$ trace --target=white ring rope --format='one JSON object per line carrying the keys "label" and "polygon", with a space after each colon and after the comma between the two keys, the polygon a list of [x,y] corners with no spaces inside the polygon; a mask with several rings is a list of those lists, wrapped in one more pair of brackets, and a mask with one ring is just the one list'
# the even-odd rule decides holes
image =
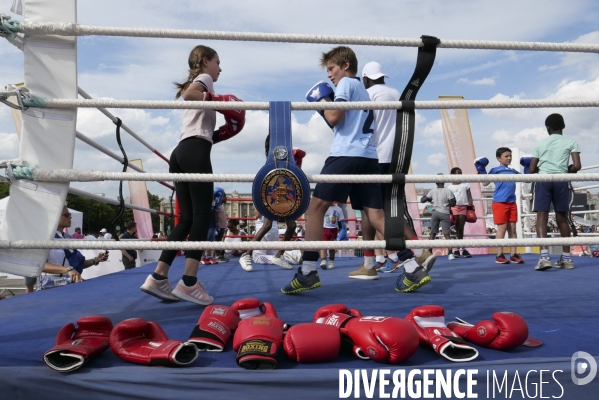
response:
{"label": "white ring rope", "polygon": [[[203,109],[226,110],[269,110],[269,102],[226,102],[192,101],[148,100],[79,99],[43,99],[45,107],[58,108],[120,108],[163,109]],[[599,99],[593,99],[573,100],[504,100],[500,101],[488,100],[430,101],[414,101],[415,109],[455,109],[540,108],[587,107],[599,107]],[[291,109],[298,111],[321,110],[375,110],[402,109],[402,101],[364,101],[360,102],[291,102]]]}
{"label": "white ring rope", "polygon": [[[103,181],[109,180],[122,181],[164,181],[187,182],[254,182],[255,174],[215,174],[183,173],[152,173],[110,172],[83,170],[32,168],[33,181],[70,182],[75,181],[80,182]],[[599,181],[599,173],[589,173],[585,174],[523,174],[513,175],[509,174],[479,175],[405,175],[405,183],[486,182],[558,182],[581,181]],[[392,175],[307,175],[308,180],[313,183],[391,183]]]}
{"label": "white ring rope", "polygon": [[[133,28],[81,25],[73,23],[41,22],[19,21],[19,31],[33,35],[85,36],[92,35],[140,37],[221,40],[299,43],[360,45],[379,46],[412,47],[422,47],[424,42],[419,38],[401,38],[325,35],[246,32],[211,31],[172,29]],[[599,53],[599,44],[501,41],[463,40],[442,39],[438,48],[505,50],[572,52]]]}
{"label": "white ring rope", "polygon": [[[384,240],[364,241],[347,241],[342,242],[320,241],[266,242],[208,242],[122,241],[92,240],[66,240],[35,241],[20,240],[12,241],[0,241],[0,249],[48,249],[61,248],[94,249],[116,249],[142,250],[146,249],[157,250],[295,250],[322,249],[383,249],[387,246]],[[488,247],[559,246],[576,246],[599,245],[599,237],[562,237],[558,238],[502,239],[449,240],[435,241],[428,240],[406,241],[406,248],[419,249],[442,247],[466,247],[477,248]]]}

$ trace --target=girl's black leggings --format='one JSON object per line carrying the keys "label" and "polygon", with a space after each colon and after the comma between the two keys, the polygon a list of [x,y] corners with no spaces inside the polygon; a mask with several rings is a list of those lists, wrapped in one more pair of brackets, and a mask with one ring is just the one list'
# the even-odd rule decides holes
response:
{"label": "girl's black leggings", "polygon": [[[175,182],[177,200],[180,208],[180,215],[179,222],[167,237],[167,241],[185,241],[189,234],[188,241],[206,241],[208,233],[212,211],[213,192],[214,186],[213,182]],[[169,173],[201,173],[212,174],[210,155],[212,144],[207,140],[197,137],[193,137],[182,140],[171,154]],[[178,251],[174,250],[164,250],[161,255],[159,260],[171,265]],[[200,260],[204,250],[191,250],[186,252],[186,257]]]}

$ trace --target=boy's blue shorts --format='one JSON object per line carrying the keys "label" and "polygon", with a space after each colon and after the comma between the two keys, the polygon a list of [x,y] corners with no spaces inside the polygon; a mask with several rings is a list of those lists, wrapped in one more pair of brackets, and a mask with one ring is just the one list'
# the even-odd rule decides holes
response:
{"label": "boy's blue shorts", "polygon": [[569,212],[570,208],[570,197],[569,182],[536,182],[534,186],[533,203],[533,212],[550,212],[550,205],[553,204],[554,211],[559,212]]}
{"label": "boy's blue shorts", "polygon": [[[365,207],[376,209],[383,209],[383,201],[381,195],[380,184],[376,183],[318,183],[313,193],[313,197],[328,201],[336,201],[345,204],[349,196],[352,209],[361,210]],[[380,171],[377,159],[373,159],[362,157],[328,157],[320,174],[351,175],[366,174],[379,175]]]}

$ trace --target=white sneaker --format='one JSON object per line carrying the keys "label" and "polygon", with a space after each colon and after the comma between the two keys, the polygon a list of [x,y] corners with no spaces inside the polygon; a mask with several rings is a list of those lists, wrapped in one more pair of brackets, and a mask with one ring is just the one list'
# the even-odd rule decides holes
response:
{"label": "white sneaker", "polygon": [[320,264],[320,268],[324,270],[328,269],[327,268],[327,263],[326,259],[322,259],[324,260],[321,260]]}
{"label": "white sneaker", "polygon": [[286,269],[290,270],[293,269],[293,266],[286,261],[286,260],[281,257],[282,258],[273,257],[272,261],[273,263],[274,264]]}
{"label": "white sneaker", "polygon": [[173,290],[168,279],[160,280],[155,279],[151,274],[146,278],[146,280],[140,288],[143,291],[164,301],[179,301],[179,298],[173,295],[172,292]]}
{"label": "white sneaker", "polygon": [[239,258],[239,262],[241,266],[244,270],[249,272],[253,270],[252,263],[252,257],[249,255],[243,255]]}
{"label": "white sneaker", "polygon": [[176,287],[172,292],[172,294],[180,299],[184,300],[201,305],[208,305],[213,303],[213,297],[208,294],[198,281],[193,286],[189,287],[186,286],[181,278]]}
{"label": "white sneaker", "polygon": [[329,260],[327,269],[333,269],[335,268],[334,263],[334,261]]}
{"label": "white sneaker", "polygon": [[302,252],[298,250],[293,250],[295,251],[285,251],[283,255],[283,257],[288,263],[293,264],[301,264],[302,262]]}
{"label": "white sneaker", "polygon": [[448,260],[455,260],[455,258],[454,254],[450,253],[449,255],[448,253]]}

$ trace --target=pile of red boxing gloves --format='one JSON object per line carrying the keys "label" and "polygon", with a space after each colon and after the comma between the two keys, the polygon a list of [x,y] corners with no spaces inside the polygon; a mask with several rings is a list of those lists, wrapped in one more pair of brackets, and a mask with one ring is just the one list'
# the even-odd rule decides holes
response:
{"label": "pile of red boxing gloves", "polygon": [[44,354],[43,360],[50,368],[62,372],[74,371],[109,347],[115,355],[125,361],[148,365],[183,366],[191,364],[197,357],[199,351],[222,351],[233,336],[233,349],[237,354],[237,365],[247,369],[273,369],[277,367],[277,357],[281,347],[289,360],[304,363],[332,361],[343,350],[358,358],[395,364],[403,362],[414,355],[420,345],[431,348],[442,357],[455,363],[475,360],[479,352],[466,341],[488,348],[508,351],[521,345],[538,346],[540,341],[528,338],[528,325],[519,315],[509,312],[493,313],[493,321],[485,320],[473,325],[461,320],[445,323],[443,307],[435,305],[417,306],[404,319],[388,316],[362,316],[358,310],[349,308],[342,304],[334,304],[321,307],[314,313],[313,322],[288,326],[279,318],[273,305],[254,298],[237,300],[232,306],[212,305],[206,307],[187,341],[170,340],[157,323],[137,318],[125,320],[113,327],[109,319],[102,316],[81,317],[76,325],[67,324],[58,333],[55,346]]}

